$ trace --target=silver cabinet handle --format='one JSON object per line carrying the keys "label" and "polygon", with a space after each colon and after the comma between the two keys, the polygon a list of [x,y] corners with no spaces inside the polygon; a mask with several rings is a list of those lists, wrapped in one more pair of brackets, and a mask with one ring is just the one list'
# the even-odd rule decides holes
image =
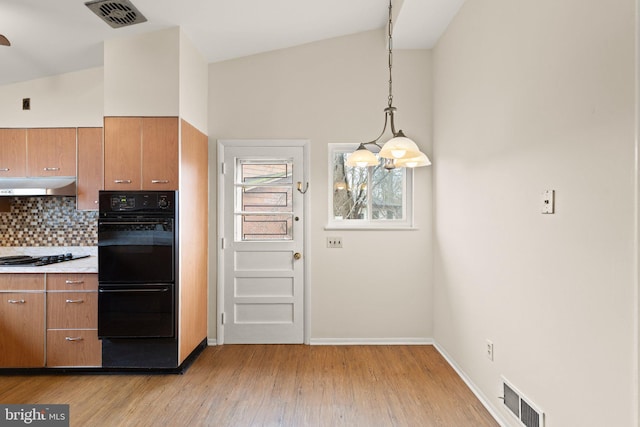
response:
{"label": "silver cabinet handle", "polygon": [[24,304],[27,302],[23,299],[17,300],[10,299],[7,301],[11,304]]}
{"label": "silver cabinet handle", "polygon": [[74,300],[68,299],[64,302],[68,303],[72,303],[79,304],[84,302],[85,301],[81,299],[77,300]]}
{"label": "silver cabinet handle", "polygon": [[46,167],[42,169],[45,171],[58,171],[61,169],[58,167]]}
{"label": "silver cabinet handle", "polygon": [[84,280],[65,280],[65,284],[74,285],[79,285],[84,283]]}
{"label": "silver cabinet handle", "polygon": [[10,168],[0,168],[1,173],[2,172],[5,172],[10,171]]}
{"label": "silver cabinet handle", "polygon": [[156,179],[150,181],[152,182],[150,183],[155,184],[165,184],[169,183],[169,180],[154,180]]}
{"label": "silver cabinet handle", "polygon": [[65,340],[68,341],[74,342],[75,341],[81,341],[85,339],[81,337],[65,337]]}
{"label": "silver cabinet handle", "polygon": [[132,183],[132,180],[128,179],[125,180],[119,179],[115,180],[114,179],[114,183],[119,184],[128,184]]}

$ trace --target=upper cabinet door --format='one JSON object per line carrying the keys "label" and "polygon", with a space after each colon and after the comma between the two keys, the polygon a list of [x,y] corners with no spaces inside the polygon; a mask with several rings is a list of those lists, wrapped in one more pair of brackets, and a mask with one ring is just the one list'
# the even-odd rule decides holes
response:
{"label": "upper cabinet door", "polygon": [[61,176],[76,176],[76,128],[39,128],[37,129],[27,129],[27,175],[34,177]]}
{"label": "upper cabinet door", "polygon": [[0,177],[22,177],[26,176],[26,129],[6,129],[4,128],[0,130]]}
{"label": "upper cabinet door", "polygon": [[98,196],[99,192],[103,187],[103,132],[102,128],[78,128],[78,145],[77,186],[77,210],[98,210]]}
{"label": "upper cabinet door", "polygon": [[179,185],[178,180],[178,117],[144,117],[142,121],[142,190],[177,190]]}
{"label": "upper cabinet door", "polygon": [[105,117],[104,122],[104,190],[141,190],[141,127],[142,119],[138,117]]}

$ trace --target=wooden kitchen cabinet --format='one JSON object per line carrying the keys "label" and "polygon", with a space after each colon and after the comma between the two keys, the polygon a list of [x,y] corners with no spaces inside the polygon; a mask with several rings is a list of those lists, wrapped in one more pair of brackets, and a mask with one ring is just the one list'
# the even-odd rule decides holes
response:
{"label": "wooden kitchen cabinet", "polygon": [[77,197],[76,201],[78,210],[98,210],[98,197],[99,191],[103,189],[104,176],[103,171],[103,128],[78,128],[77,133]]}
{"label": "wooden kitchen cabinet", "polygon": [[27,176],[34,177],[69,176],[76,176],[76,128],[31,128],[26,130],[27,134]]}
{"label": "wooden kitchen cabinet", "polygon": [[45,363],[45,313],[44,274],[0,274],[0,367],[43,367]]}
{"label": "wooden kitchen cabinet", "polygon": [[2,128],[0,131],[0,177],[22,177],[26,176],[26,129],[14,129]]}
{"label": "wooden kitchen cabinet", "polygon": [[79,291],[98,291],[98,281],[97,274],[93,273],[52,273],[47,275],[47,291],[68,291],[72,292]]}
{"label": "wooden kitchen cabinet", "polygon": [[142,190],[178,190],[178,119],[174,117],[144,117],[142,121]]}
{"label": "wooden kitchen cabinet", "polygon": [[179,167],[178,156],[178,117],[104,117],[104,162],[105,190],[178,190],[178,171]]}
{"label": "wooden kitchen cabinet", "polygon": [[97,274],[72,274],[55,273],[47,275],[47,367],[101,367],[101,342],[98,338],[97,331],[98,295],[97,291],[98,287]]}
{"label": "wooden kitchen cabinet", "polygon": [[48,292],[47,297],[47,329],[76,329],[80,328],[89,329],[97,329],[97,292]]}
{"label": "wooden kitchen cabinet", "polygon": [[47,367],[100,367],[102,363],[101,352],[101,342],[98,338],[97,334],[97,330],[47,330]]}

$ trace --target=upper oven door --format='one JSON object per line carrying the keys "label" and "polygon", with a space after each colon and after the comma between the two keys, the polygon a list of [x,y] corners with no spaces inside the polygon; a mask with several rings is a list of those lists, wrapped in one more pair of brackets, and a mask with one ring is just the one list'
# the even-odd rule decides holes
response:
{"label": "upper oven door", "polygon": [[133,217],[129,218],[99,218],[98,223],[98,278],[100,283],[174,283],[175,270],[175,234],[173,218],[148,218]]}

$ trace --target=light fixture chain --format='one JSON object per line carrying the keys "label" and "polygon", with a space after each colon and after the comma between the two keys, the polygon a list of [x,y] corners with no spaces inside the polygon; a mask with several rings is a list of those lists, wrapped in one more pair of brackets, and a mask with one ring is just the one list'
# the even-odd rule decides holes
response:
{"label": "light fixture chain", "polygon": [[392,89],[393,85],[392,78],[393,52],[392,53],[393,48],[392,27],[392,0],[389,0],[389,9],[388,32],[388,56],[389,78],[389,85],[388,106],[392,107],[393,96]]}

